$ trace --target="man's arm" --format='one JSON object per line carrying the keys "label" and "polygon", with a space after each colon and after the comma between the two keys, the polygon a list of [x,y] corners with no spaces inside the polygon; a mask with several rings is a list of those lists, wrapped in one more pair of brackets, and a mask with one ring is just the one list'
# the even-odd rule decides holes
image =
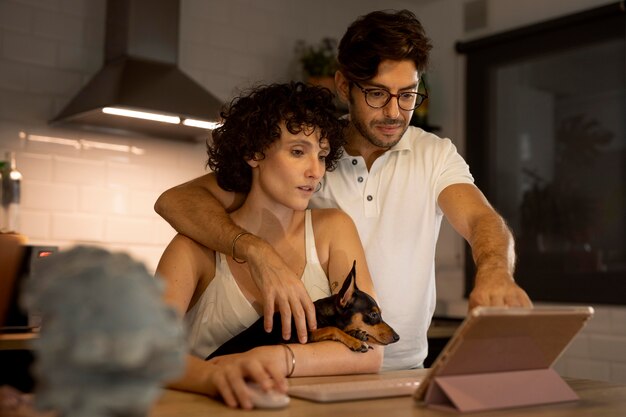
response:
{"label": "man's arm", "polygon": [[246,196],[225,191],[219,187],[214,174],[210,173],[167,190],[157,199],[154,208],[175,230],[207,247],[228,255],[235,249],[237,258],[248,262],[251,275],[263,294],[265,323],[266,330],[270,331],[272,327],[272,320],[275,309],[281,313],[283,333],[285,340],[291,336],[291,317],[293,316],[300,342],[305,342],[307,337],[307,321],[311,329],[316,328],[315,309],[301,280],[293,274],[273,247],[263,240],[251,234],[242,235],[236,242],[236,249],[232,246],[236,236],[244,231],[232,221],[227,211],[232,211],[241,206]]}
{"label": "man's arm", "polygon": [[445,188],[440,194],[438,201],[440,207],[455,230],[465,238],[471,246],[472,254],[476,267],[476,273],[474,286],[469,298],[469,309],[479,306],[519,306],[530,307],[532,304],[526,292],[516,284],[513,277],[515,265],[514,239],[504,220],[493,208],[479,189],[471,184],[455,184]]}

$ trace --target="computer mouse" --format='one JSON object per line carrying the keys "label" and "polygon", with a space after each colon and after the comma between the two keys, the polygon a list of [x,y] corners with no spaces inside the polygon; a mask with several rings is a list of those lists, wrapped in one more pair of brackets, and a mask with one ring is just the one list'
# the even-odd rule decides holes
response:
{"label": "computer mouse", "polygon": [[286,407],[290,401],[290,397],[286,394],[275,391],[265,391],[257,384],[253,382],[246,382],[250,394],[250,398],[255,408],[266,409],[277,409]]}

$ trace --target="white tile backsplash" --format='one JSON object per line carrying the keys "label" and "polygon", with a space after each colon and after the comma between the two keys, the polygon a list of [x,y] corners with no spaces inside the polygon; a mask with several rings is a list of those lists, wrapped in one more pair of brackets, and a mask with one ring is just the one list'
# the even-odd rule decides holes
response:
{"label": "white tile backsplash", "polygon": [[104,186],[106,183],[106,163],[103,161],[89,160],[76,158],[60,157],[54,157],[54,180],[61,183],[82,184],[89,185]]}
{"label": "white tile backsplash", "polygon": [[53,169],[53,160],[50,155],[46,155],[31,153],[19,153],[17,156],[20,162],[19,170],[25,178],[31,181],[51,181]]}
{"label": "white tile backsplash", "polygon": [[25,209],[40,210],[50,212],[74,212],[78,207],[78,187],[74,185],[70,184],[36,181],[31,181],[25,178],[22,182],[22,187],[21,206]]}
{"label": "white tile backsplash", "polygon": [[585,358],[589,357],[589,343],[591,336],[584,333],[579,333],[567,348],[567,356],[570,357]]}
{"label": "white tile backsplash", "polygon": [[79,211],[83,212],[103,214],[108,214],[125,215],[130,214],[130,192],[128,187],[119,186],[117,187],[102,187],[84,186],[80,188],[80,196]]}
{"label": "white tile backsplash", "polygon": [[49,117],[50,117],[53,106],[53,96],[34,94],[26,94],[22,92],[16,92],[7,90],[0,93],[0,113],[4,119],[8,121],[28,123],[47,123]]}
{"label": "white tile backsplash", "polygon": [[134,188],[151,188],[153,185],[153,168],[146,166],[109,162],[107,168],[107,181],[108,185],[122,185]]}
{"label": "white tile backsplash", "polygon": [[10,61],[14,61],[49,67],[54,67],[56,63],[56,58],[57,44],[52,40],[19,32],[5,32],[3,39],[3,57]]}
{"label": "white tile backsplash", "polygon": [[77,91],[82,85],[82,75],[77,72],[73,72],[59,69],[39,68],[32,67],[28,70],[29,78],[29,82],[28,86],[29,90],[33,92],[54,95],[62,95],[69,91]]}
{"label": "white tile backsplash", "polygon": [[[57,59],[58,57],[58,67],[65,70],[69,70],[78,71],[87,69],[89,72],[93,72],[99,69],[103,61],[103,56],[102,52],[89,48],[67,44],[68,45],[59,45]],[[81,76],[80,81],[82,85],[85,81],[84,76]]]}
{"label": "white tile backsplash", "polygon": [[14,91],[23,92],[28,91],[30,84],[30,79],[29,74],[31,66],[27,64],[16,62],[4,62],[0,67],[0,89]]}
{"label": "white tile backsplash", "polygon": [[70,15],[62,11],[44,10],[35,10],[32,17],[33,25],[33,34],[50,39],[68,42],[74,44],[79,44],[81,43],[84,20],[79,16]]}
{"label": "white tile backsplash", "polygon": [[33,9],[27,5],[12,1],[2,1],[0,4],[0,24],[5,28],[18,32],[22,32],[26,33],[30,32],[32,25],[32,19]]}
{"label": "white tile backsplash", "polygon": [[598,360],[606,360],[626,364],[626,358],[624,354],[626,351],[626,337],[602,334],[603,335],[595,335],[590,339],[589,346],[589,357]]}
{"label": "white tile backsplash", "polygon": [[20,213],[20,222],[21,232],[31,240],[36,239],[49,239],[51,234],[51,224],[49,211],[38,211],[21,208]]}
{"label": "white tile backsplash", "polygon": [[626,338],[626,308],[620,308],[622,309],[615,308],[610,309],[611,321],[610,333],[617,336],[621,336]]}
{"label": "white tile backsplash", "polygon": [[566,356],[559,360],[559,371],[563,376],[567,376],[581,378],[596,380],[609,381],[611,373],[609,362],[602,360],[596,360],[573,358],[569,358]]}
{"label": "white tile backsplash", "polygon": [[107,242],[118,243],[141,244],[154,244],[154,236],[153,223],[151,219],[126,216],[108,216],[106,220],[106,229],[104,239]]}
{"label": "white tile backsplash", "polygon": [[58,240],[93,242],[104,242],[104,219],[100,216],[96,214],[70,213],[54,213],[52,219],[52,230],[51,239]]}
{"label": "white tile backsplash", "polygon": [[617,363],[613,363],[611,366],[610,370],[611,374],[610,380],[614,382],[619,383],[626,384],[626,364]]}
{"label": "white tile backsplash", "polygon": [[129,214],[136,216],[144,216],[161,219],[153,210],[154,204],[160,194],[160,191],[152,190],[147,191],[137,190],[129,194]]}

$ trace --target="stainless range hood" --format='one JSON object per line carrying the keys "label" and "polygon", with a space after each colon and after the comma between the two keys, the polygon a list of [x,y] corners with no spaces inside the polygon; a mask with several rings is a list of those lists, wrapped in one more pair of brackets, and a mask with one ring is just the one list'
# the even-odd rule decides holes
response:
{"label": "stainless range hood", "polygon": [[[222,102],[185,74],[178,67],[179,0],[108,0],[106,14],[105,57],[104,66],[50,123],[54,125],[69,125],[87,129],[104,130],[111,133],[138,134],[183,140],[195,140],[200,136],[206,136],[208,130],[183,124],[186,120],[217,121]],[[169,123],[103,113],[104,108],[126,109],[145,113],[166,115],[172,117],[174,122],[178,119],[180,123]]]}

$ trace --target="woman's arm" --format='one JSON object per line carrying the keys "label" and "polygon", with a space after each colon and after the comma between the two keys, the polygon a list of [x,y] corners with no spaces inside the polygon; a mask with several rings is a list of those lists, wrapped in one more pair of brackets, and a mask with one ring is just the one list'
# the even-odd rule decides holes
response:
{"label": "woman's arm", "polygon": [[[267,349],[258,349],[242,354],[219,358],[208,362],[191,354],[187,354],[185,372],[177,379],[168,384],[171,388],[205,394],[214,397],[221,396],[229,407],[253,408],[245,387],[245,379],[255,380],[266,389],[275,389],[285,392],[287,387],[285,376],[288,372],[284,358],[279,351],[273,350]],[[164,300],[174,307],[181,317],[197,302],[215,275],[215,253],[179,233],[169,244],[161,258],[156,273],[164,279],[166,285],[164,293]]]}
{"label": "woman's arm", "polygon": [[[172,188],[164,192],[157,200],[154,208],[175,230],[207,247],[230,256],[232,252],[234,239],[244,230],[232,222],[228,212],[240,207],[245,199],[243,195],[225,191],[219,187],[215,175],[211,173]],[[248,233],[236,240],[236,256],[248,262],[252,276],[262,292],[264,309],[265,327],[268,332],[272,330],[274,310],[280,312],[283,325],[283,337],[289,340],[291,333],[291,320],[293,316],[299,340],[306,343],[307,335],[307,322],[311,330],[316,328],[315,309],[301,281],[295,277],[278,253],[264,240]]]}
{"label": "woman's arm", "polygon": [[351,217],[340,209],[317,209],[312,211],[312,217],[315,234],[317,253],[323,268],[328,274],[332,293],[337,293],[350,270],[354,261],[356,261],[356,281],[359,288],[376,299],[376,295],[367,263],[364,250],[356,227]]}

